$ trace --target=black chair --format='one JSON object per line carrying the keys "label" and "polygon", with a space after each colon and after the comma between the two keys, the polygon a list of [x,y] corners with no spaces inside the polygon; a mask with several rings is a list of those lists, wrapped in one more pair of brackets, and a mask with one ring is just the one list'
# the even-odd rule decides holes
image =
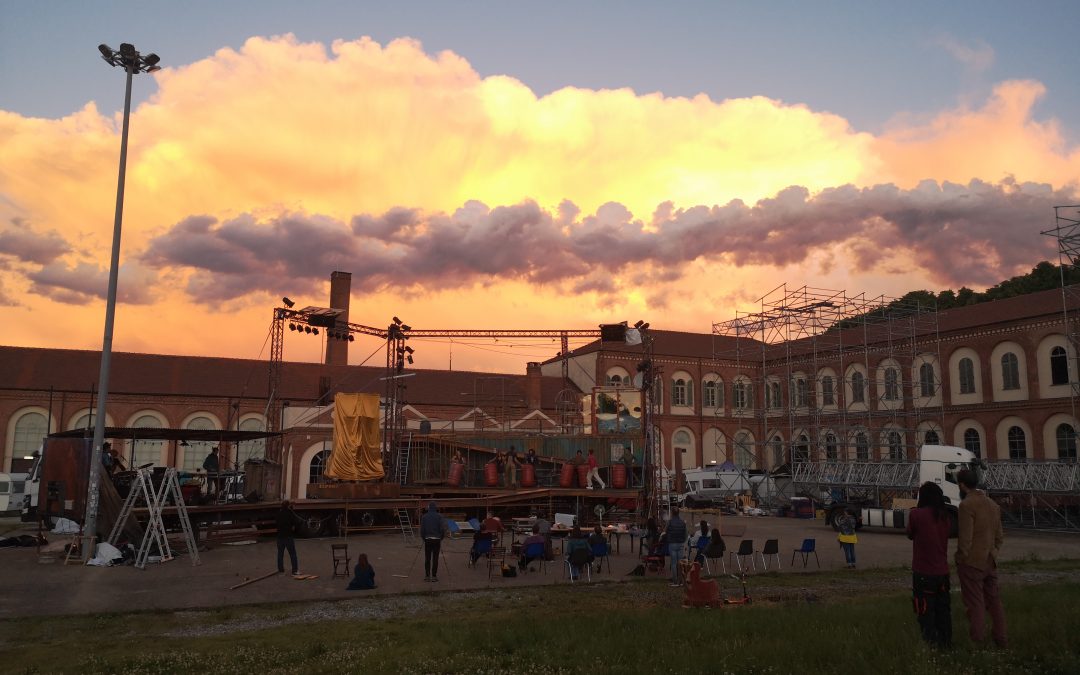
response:
{"label": "black chair", "polygon": [[705,566],[707,574],[712,574],[710,560],[718,560],[724,573],[726,574],[726,565],[724,560],[726,552],[726,545],[722,537],[714,541],[711,540],[703,553],[705,560]]}
{"label": "black chair", "polygon": [[766,571],[768,570],[767,561],[767,556],[775,556],[777,569],[780,569],[780,561],[778,543],[778,539],[767,539],[760,554],[763,562],[763,566]]}
{"label": "black chair", "polygon": [[748,556],[751,561],[753,570],[756,571],[756,562],[754,558],[754,545],[751,539],[741,540],[738,551],[731,551],[729,555],[735,559],[740,573],[744,571],[742,560]]}
{"label": "black chair", "polygon": [[791,565],[793,566],[796,554],[801,554],[803,563],[805,569],[808,565],[808,560],[809,554],[813,553],[817,562],[817,565],[820,569],[820,561],[816,552],[816,539],[812,538],[808,538],[803,540],[801,547],[793,550]]}
{"label": "black chair", "polygon": [[575,580],[580,575],[583,569],[588,579],[591,583],[591,566],[590,561],[591,551],[586,548],[575,548],[565,560],[565,571],[568,572],[571,579],[572,584]]}
{"label": "black chair", "polygon": [[331,547],[333,567],[333,572],[332,577],[346,577],[350,576],[350,569],[349,567],[350,559],[348,555],[346,543],[332,543]]}

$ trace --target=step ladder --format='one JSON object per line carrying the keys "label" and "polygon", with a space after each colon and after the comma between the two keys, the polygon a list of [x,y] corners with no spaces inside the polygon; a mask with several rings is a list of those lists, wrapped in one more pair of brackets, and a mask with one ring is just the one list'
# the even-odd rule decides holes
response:
{"label": "step ladder", "polygon": [[411,450],[412,433],[410,433],[405,441],[399,447],[399,455],[397,465],[397,481],[399,485],[406,485],[408,480],[408,472]]}
{"label": "step ladder", "polygon": [[415,540],[409,509],[399,507],[396,511],[398,520],[406,546],[413,545]]}
{"label": "step ladder", "polygon": [[156,546],[162,562],[173,559],[173,555],[168,539],[162,516],[163,510],[171,497],[175,505],[186,545],[194,566],[200,564],[197,547],[190,519],[180,489],[176,469],[168,468],[159,487],[155,491],[152,479],[152,469],[148,467],[139,469],[119,515],[108,538],[110,545],[115,545],[134,509],[145,504],[148,514],[148,519],[142,540],[137,552],[135,566],[144,570],[149,557],[152,546]]}

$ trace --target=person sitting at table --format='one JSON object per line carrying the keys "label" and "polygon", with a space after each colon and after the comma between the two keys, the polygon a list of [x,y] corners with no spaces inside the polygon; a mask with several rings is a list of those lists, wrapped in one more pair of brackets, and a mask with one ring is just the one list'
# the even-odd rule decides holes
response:
{"label": "person sitting at table", "polygon": [[[598,552],[607,550],[608,541],[600,525],[596,525],[592,533],[589,535],[587,540],[595,559],[598,557]],[[599,563],[596,572],[601,572]]]}
{"label": "person sitting at table", "polygon": [[[588,541],[581,531],[580,526],[575,525],[568,537],[564,553],[568,562],[575,550],[583,549],[588,553],[587,564],[591,564],[594,558]],[[580,575],[581,570],[571,566],[571,579],[576,580]]]}
{"label": "person sitting at table", "polygon": [[370,564],[366,554],[362,553],[358,555],[356,567],[354,569],[354,576],[345,590],[368,590],[376,588],[375,581],[375,573],[373,568]]}
{"label": "person sitting at table", "polygon": [[486,516],[485,520],[483,521],[481,529],[483,531],[495,534],[501,534],[505,529],[501,520],[489,511]]}
{"label": "person sitting at table", "polygon": [[554,560],[551,533],[551,523],[545,518],[541,516],[536,519],[535,524],[539,529],[539,533],[544,537],[545,545],[545,558],[548,562]]}
{"label": "person sitting at table", "polygon": [[547,546],[544,535],[540,533],[539,525],[534,524],[532,528],[532,534],[524,540],[521,550],[522,552],[519,561],[519,569],[525,570],[532,561],[539,559],[546,554],[542,553],[539,555],[529,555],[530,551],[530,547],[542,546],[545,553]]}
{"label": "person sitting at table", "polygon": [[638,530],[639,542],[639,554],[643,547],[646,552],[651,551],[652,547],[660,540],[660,531],[655,517],[648,517],[644,530]]}

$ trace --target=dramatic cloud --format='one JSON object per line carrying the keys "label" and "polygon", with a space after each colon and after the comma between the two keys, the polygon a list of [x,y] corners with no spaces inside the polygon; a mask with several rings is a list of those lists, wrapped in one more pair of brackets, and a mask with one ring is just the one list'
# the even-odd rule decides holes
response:
{"label": "dramatic cloud", "polygon": [[556,282],[572,283],[573,293],[593,292],[602,295],[626,291],[613,277],[622,269],[651,269],[650,279],[677,281],[688,263],[705,258],[736,265],[787,266],[829,249],[850,247],[852,272],[870,271],[884,259],[917,259],[930,277],[943,283],[987,285],[1011,275],[1052,254],[1054,243],[1038,234],[1053,206],[1073,198],[1071,192],[1056,191],[1045,185],[973,181],[967,186],[927,181],[908,191],[889,185],[832,188],[812,196],[806,188],[792,187],[750,206],[736,200],[724,206],[660,209],[648,227],[621,204],[608,203],[591,215],[566,222],[566,214],[577,212],[564,203],[557,213],[548,212],[532,202],[491,209],[476,201],[451,214],[424,215],[419,209],[392,209],[382,216],[356,216],[350,226],[328,218],[292,214],[261,223],[245,216],[219,224],[207,217],[188,218],[151,242],[143,262],[198,270],[187,289],[200,301],[229,300],[256,291],[273,292],[285,277],[306,291],[324,282],[325,270],[350,268],[360,293],[373,293],[392,285],[417,285],[431,289],[459,288],[487,280],[517,280],[538,285]]}
{"label": "dramatic cloud", "polygon": [[[117,334],[120,349],[167,343],[179,351],[206,353],[205,336],[190,329],[191,317],[215,311],[219,353],[252,356],[244,347],[263,338],[267,303],[285,294],[310,304],[323,304],[330,270],[351,271],[366,315],[413,311],[412,323],[490,324],[493,312],[532,326],[565,321],[571,305],[575,322],[593,323],[618,311],[642,316],[663,306],[668,327],[707,331],[709,320],[759,296],[783,280],[898,293],[937,284],[989,284],[1053,255],[1045,230],[1055,204],[1072,202],[1080,174],[1080,153],[1059,121],[1032,116],[1044,86],[1034,81],[1000,82],[989,98],[915,120],[901,112],[878,136],[855,129],[839,114],[763,96],[723,100],[666,97],[662,93],[566,88],[541,97],[511,76],[481,77],[464,59],[450,52],[431,54],[408,38],[381,45],[367,38],[321,45],[284,37],[249,39],[240,50],[224,49],[193,64],[174,64],[135,83],[158,91],[132,113],[119,290],[131,332]],[[0,294],[20,302],[8,339],[16,343],[97,346],[111,240],[120,121],[116,96],[54,120],[0,111]],[[987,46],[945,38],[940,44],[976,72],[994,57]]]}

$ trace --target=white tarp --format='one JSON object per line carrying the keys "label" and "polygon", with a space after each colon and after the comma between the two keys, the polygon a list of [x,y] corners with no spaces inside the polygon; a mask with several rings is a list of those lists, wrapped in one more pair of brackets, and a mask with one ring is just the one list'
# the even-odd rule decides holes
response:
{"label": "white tarp", "polygon": [[105,542],[97,544],[95,557],[88,560],[85,565],[100,566],[111,566],[114,560],[123,558],[120,550]]}
{"label": "white tarp", "polygon": [[73,535],[81,533],[81,527],[73,521],[62,517],[57,519],[56,523],[52,532],[54,534],[68,534]]}

